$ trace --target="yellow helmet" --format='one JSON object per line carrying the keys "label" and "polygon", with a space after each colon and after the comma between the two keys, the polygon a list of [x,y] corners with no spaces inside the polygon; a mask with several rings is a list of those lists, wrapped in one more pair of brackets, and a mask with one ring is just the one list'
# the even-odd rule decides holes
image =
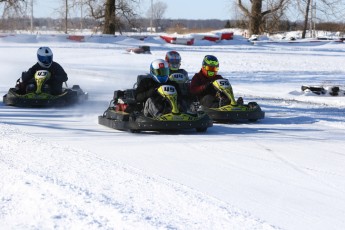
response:
{"label": "yellow helmet", "polygon": [[206,55],[203,60],[202,65],[202,72],[205,76],[209,77],[213,77],[216,76],[219,69],[219,62],[217,58],[215,56],[211,55]]}

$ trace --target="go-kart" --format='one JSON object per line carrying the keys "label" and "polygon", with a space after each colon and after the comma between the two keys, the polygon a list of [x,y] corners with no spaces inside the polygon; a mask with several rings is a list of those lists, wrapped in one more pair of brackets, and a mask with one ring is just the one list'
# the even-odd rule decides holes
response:
{"label": "go-kart", "polygon": [[301,88],[302,91],[307,92],[311,92],[317,95],[322,95],[329,96],[327,95],[334,96],[345,96],[345,90],[344,86],[338,85],[302,85]]}
{"label": "go-kart", "polygon": [[210,108],[200,105],[196,102],[198,109],[203,111],[211,117],[213,121],[218,122],[230,122],[247,120],[253,122],[264,118],[265,114],[261,109],[259,105],[255,102],[249,102],[248,104],[244,104],[242,98],[236,101],[233,95],[233,91],[231,85],[227,79],[216,79],[212,84],[214,88],[218,91],[219,95],[224,95],[229,103],[223,105],[221,99],[219,107],[214,108]]}
{"label": "go-kart", "polygon": [[[181,112],[178,106],[177,99],[177,91],[175,87],[171,85],[162,85],[156,90],[161,97],[165,98],[170,105],[172,110],[158,117],[149,117],[144,115],[142,110],[143,104],[136,101],[135,96],[135,88],[123,91],[119,90],[114,91],[114,96],[105,112],[98,119],[99,124],[115,129],[128,131],[132,132],[151,131],[185,130],[190,129],[194,129],[198,132],[205,132],[208,128],[213,126],[213,123],[209,116],[203,112],[193,113],[189,113]],[[138,83],[141,79],[147,75],[145,75],[138,75]]]}
{"label": "go-kart", "polygon": [[65,106],[80,102],[85,100],[88,98],[88,94],[81,89],[79,85],[73,85],[72,88],[63,88],[62,93],[57,95],[53,95],[50,93],[49,86],[44,84],[49,78],[50,75],[48,71],[44,70],[40,70],[36,72],[34,79],[36,87],[36,89],[32,91],[28,92],[23,92],[17,87],[9,89],[8,93],[3,96],[3,103],[7,105],[13,106],[24,107],[37,107],[60,106]]}

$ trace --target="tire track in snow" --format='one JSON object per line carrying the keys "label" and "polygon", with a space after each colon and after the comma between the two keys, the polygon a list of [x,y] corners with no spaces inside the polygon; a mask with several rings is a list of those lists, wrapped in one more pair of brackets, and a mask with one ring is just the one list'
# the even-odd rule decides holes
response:
{"label": "tire track in snow", "polygon": [[[155,229],[159,228],[168,229],[224,229],[228,228],[255,229],[277,229],[277,228],[227,204],[178,184],[160,177],[145,175],[139,170],[117,163],[106,161],[89,152],[62,146],[34,138],[7,125],[0,124],[2,132],[2,137],[0,143],[2,168],[7,168],[6,173],[11,173],[14,177],[4,177],[4,197],[1,208],[3,215],[0,215],[0,219],[4,226],[25,228],[31,226],[39,228],[62,227],[70,228],[81,226],[90,229],[110,229],[116,226],[123,227],[127,229]],[[21,211],[10,208],[21,204]],[[15,192],[16,187],[21,189],[22,193]],[[19,220],[13,220],[11,216],[18,216]]]}

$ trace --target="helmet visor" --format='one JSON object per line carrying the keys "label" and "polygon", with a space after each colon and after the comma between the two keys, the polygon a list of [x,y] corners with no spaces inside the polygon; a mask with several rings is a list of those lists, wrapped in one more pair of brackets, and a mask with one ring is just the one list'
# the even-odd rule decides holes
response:
{"label": "helmet visor", "polygon": [[206,71],[218,72],[219,68],[218,66],[209,66],[205,65],[204,68]]}
{"label": "helmet visor", "polygon": [[152,72],[155,76],[160,77],[168,76],[169,74],[169,69],[167,68],[160,68],[158,69],[153,69]]}
{"label": "helmet visor", "polygon": [[180,64],[180,60],[178,59],[170,59],[169,62],[169,64],[173,64],[171,65],[176,64],[174,65]]}
{"label": "helmet visor", "polygon": [[52,63],[52,56],[44,56],[38,55],[38,60],[42,63],[46,65],[48,65]]}

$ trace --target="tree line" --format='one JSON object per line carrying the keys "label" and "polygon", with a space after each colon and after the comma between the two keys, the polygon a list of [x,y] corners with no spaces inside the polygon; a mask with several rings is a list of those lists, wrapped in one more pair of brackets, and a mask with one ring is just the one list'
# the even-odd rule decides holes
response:
{"label": "tree line", "polygon": [[[69,29],[91,29],[99,31],[105,34],[114,34],[132,30],[141,31],[145,31],[150,28],[154,27],[156,31],[161,31],[178,30],[182,32],[186,29],[216,29],[233,27],[247,29],[249,35],[253,34],[272,33],[299,29],[303,31],[302,37],[305,37],[306,32],[313,29],[344,32],[344,24],[342,19],[344,16],[345,0],[233,0],[229,0],[233,5],[232,20],[180,20],[164,19],[164,14],[167,8],[166,4],[158,0],[155,0],[148,10],[146,16],[138,15],[136,10],[142,4],[141,0],[61,0],[60,19],[31,19],[31,26],[51,28],[62,30],[64,28],[66,34]],[[0,22],[0,29],[27,29],[30,7],[32,8],[33,0],[0,0],[0,6],[3,11],[2,18]],[[77,18],[70,18],[69,13],[72,9],[83,9],[84,14]],[[293,20],[289,19],[293,16]]]}

